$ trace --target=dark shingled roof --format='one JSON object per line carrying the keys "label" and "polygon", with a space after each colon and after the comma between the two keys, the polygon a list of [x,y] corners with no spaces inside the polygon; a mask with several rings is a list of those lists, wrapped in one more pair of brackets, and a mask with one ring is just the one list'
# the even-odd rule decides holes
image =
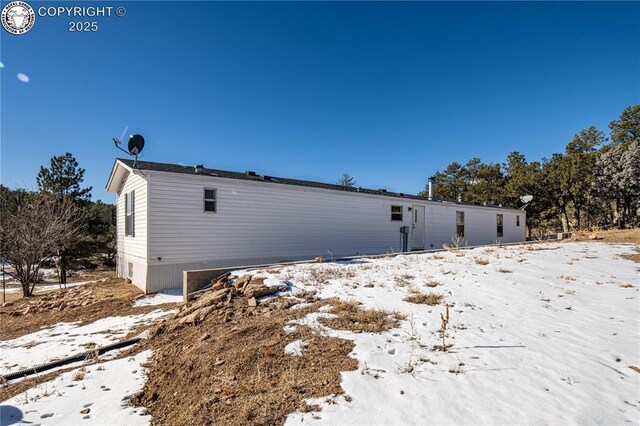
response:
{"label": "dark shingled roof", "polygon": [[[262,175],[248,171],[244,173],[214,169],[202,167],[197,173],[194,166],[188,166],[155,162],[143,161],[138,160],[136,168],[140,170],[145,170],[216,177],[281,184],[317,188],[348,192],[376,195],[406,199],[429,201],[426,197],[401,193],[389,192],[384,189],[375,190],[358,187],[349,187],[340,185],[311,181],[286,178]],[[511,208],[489,205],[484,205],[473,203],[460,202],[453,200],[433,199],[432,202],[444,202],[472,206],[506,209]],[[133,169],[134,161],[130,159],[119,158],[115,161],[120,161]]]}

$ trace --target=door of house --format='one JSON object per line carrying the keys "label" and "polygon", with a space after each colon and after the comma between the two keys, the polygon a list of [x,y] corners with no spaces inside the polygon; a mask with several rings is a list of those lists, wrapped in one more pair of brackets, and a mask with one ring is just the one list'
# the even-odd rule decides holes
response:
{"label": "door of house", "polygon": [[418,206],[414,205],[412,209],[412,250],[424,250],[425,246],[425,206]]}

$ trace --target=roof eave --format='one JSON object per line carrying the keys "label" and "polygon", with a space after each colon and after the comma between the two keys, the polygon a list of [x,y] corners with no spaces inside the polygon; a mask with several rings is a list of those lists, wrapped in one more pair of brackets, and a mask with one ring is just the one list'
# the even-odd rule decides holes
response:
{"label": "roof eave", "polygon": [[130,173],[133,170],[118,158],[115,161],[110,174],[106,187],[107,192],[118,192],[119,188],[129,172]]}

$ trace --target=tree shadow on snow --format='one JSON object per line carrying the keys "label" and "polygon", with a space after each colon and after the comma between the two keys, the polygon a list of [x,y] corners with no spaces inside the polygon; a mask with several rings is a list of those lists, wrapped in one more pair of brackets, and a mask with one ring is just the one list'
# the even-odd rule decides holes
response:
{"label": "tree shadow on snow", "polygon": [[[22,421],[23,417],[22,411],[16,407],[8,405],[0,405],[0,425],[11,425]],[[25,423],[30,423],[29,421]]]}

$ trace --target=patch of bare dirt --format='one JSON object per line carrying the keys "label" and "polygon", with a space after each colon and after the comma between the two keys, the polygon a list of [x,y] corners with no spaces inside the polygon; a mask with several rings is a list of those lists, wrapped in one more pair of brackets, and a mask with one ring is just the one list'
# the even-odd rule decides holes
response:
{"label": "patch of bare dirt", "polygon": [[[264,286],[262,280],[244,276],[234,281],[225,279],[214,284],[213,289],[203,293],[172,319],[164,321],[154,330],[145,345],[155,351],[148,365],[148,380],[142,391],[132,399],[133,404],[145,407],[153,417],[153,424],[172,425],[199,424],[282,424],[288,414],[298,410],[312,410],[305,404],[305,399],[343,393],[340,372],[357,369],[357,360],[348,357],[354,346],[352,341],[319,335],[308,327],[297,325],[294,331],[287,332],[283,329],[290,322],[318,309],[325,302],[317,302],[313,294],[307,294],[303,300],[280,296],[260,303],[256,299],[257,295],[274,290]],[[306,342],[300,356],[285,354],[285,345],[297,340]],[[305,308],[293,310],[288,308],[302,301],[315,302]]]}
{"label": "patch of bare dirt", "polygon": [[640,263],[640,253],[636,253],[638,254],[625,254],[621,255],[621,257],[634,262],[639,263]]}
{"label": "patch of bare dirt", "polygon": [[600,241],[608,243],[640,243],[640,228],[633,229],[599,231],[587,232],[582,231],[574,233],[569,241]]}
{"label": "patch of bare dirt", "polygon": [[133,301],[143,295],[142,290],[120,278],[110,278],[105,281],[97,282],[55,291],[18,300],[7,306],[0,308],[0,320],[2,324],[0,331],[0,340],[7,340],[37,331],[46,326],[50,326],[62,321],[69,322],[79,321],[83,324],[91,323],[101,318],[145,313],[157,309],[167,308],[163,305],[136,307],[132,306]]}

